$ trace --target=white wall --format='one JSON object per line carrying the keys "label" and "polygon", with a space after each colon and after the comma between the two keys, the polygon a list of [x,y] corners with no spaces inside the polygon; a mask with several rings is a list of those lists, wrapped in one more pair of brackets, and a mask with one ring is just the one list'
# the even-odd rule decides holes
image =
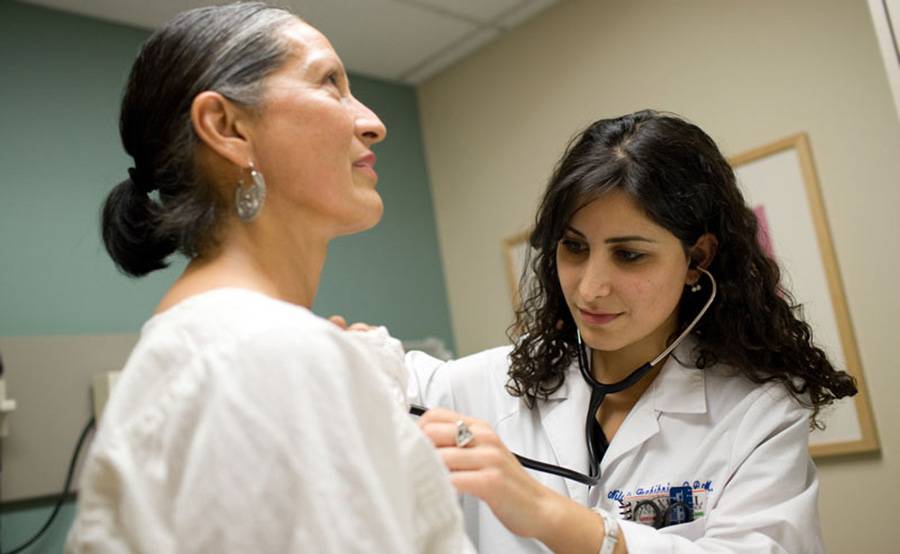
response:
{"label": "white wall", "polygon": [[570,0],[557,6],[419,87],[419,99],[455,337],[462,354],[503,343],[512,316],[501,248],[502,239],[528,227],[547,177],[570,136],[592,121],[648,107],[678,112],[702,126],[729,156],[800,131],[809,133],[834,244],[882,443],[882,455],[821,461],[821,513],[829,552],[894,550],[890,524],[896,520],[900,482],[900,443],[895,422],[900,420],[900,378],[895,366],[900,350],[894,337],[900,317],[900,222],[900,130],[865,0],[682,0]]}

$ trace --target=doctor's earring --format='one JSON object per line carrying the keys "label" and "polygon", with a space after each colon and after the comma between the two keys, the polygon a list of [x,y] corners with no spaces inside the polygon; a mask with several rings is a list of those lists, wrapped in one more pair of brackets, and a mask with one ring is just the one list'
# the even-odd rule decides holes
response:
{"label": "doctor's earring", "polygon": [[702,288],[702,286],[699,282],[699,279],[698,281],[691,285],[689,285],[689,290],[693,293],[699,292]]}
{"label": "doctor's earring", "polygon": [[238,217],[245,222],[249,222],[256,218],[264,205],[266,194],[266,184],[263,175],[257,170],[251,161],[249,166],[252,183],[250,187],[245,187],[243,175],[238,181],[235,191],[235,207]]}

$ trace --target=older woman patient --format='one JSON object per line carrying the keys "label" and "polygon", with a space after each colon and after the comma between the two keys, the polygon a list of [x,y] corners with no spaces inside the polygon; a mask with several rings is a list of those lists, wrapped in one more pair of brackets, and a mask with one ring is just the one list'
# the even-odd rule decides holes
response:
{"label": "older woman patient", "polygon": [[405,414],[402,349],[385,333],[348,334],[310,312],[329,240],[375,226],[382,213],[372,148],[387,132],[378,117],[351,95],[344,67],[325,36],[287,11],[252,2],[183,12],[150,37],[134,64],[122,103],[120,129],[125,151],[135,160],[128,177],[111,191],[103,210],[103,235],[108,252],[122,271],[137,278],[164,266],[176,249],[191,259],[145,326],[108,406],[83,471],[76,519],[68,540],[67,551],[204,552],[471,552],[447,475],[432,447]]}

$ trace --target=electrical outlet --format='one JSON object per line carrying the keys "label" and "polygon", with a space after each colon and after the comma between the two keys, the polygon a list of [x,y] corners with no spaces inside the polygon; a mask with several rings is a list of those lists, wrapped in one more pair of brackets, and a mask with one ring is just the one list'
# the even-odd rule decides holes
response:
{"label": "electrical outlet", "polygon": [[93,375],[92,383],[92,398],[95,421],[99,422],[103,411],[112,389],[120,375],[121,371],[112,371]]}

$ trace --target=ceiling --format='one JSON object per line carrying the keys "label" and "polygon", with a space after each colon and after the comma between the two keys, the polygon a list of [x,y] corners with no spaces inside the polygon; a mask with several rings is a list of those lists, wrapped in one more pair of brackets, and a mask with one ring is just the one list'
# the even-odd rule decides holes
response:
{"label": "ceiling", "polygon": [[[282,0],[274,3],[287,6],[320,30],[330,39],[349,71],[389,80],[418,84],[498,37],[503,33],[557,2],[557,0]],[[29,3],[114,22],[153,30],[180,11],[213,3],[227,3],[219,0],[22,0]]]}

